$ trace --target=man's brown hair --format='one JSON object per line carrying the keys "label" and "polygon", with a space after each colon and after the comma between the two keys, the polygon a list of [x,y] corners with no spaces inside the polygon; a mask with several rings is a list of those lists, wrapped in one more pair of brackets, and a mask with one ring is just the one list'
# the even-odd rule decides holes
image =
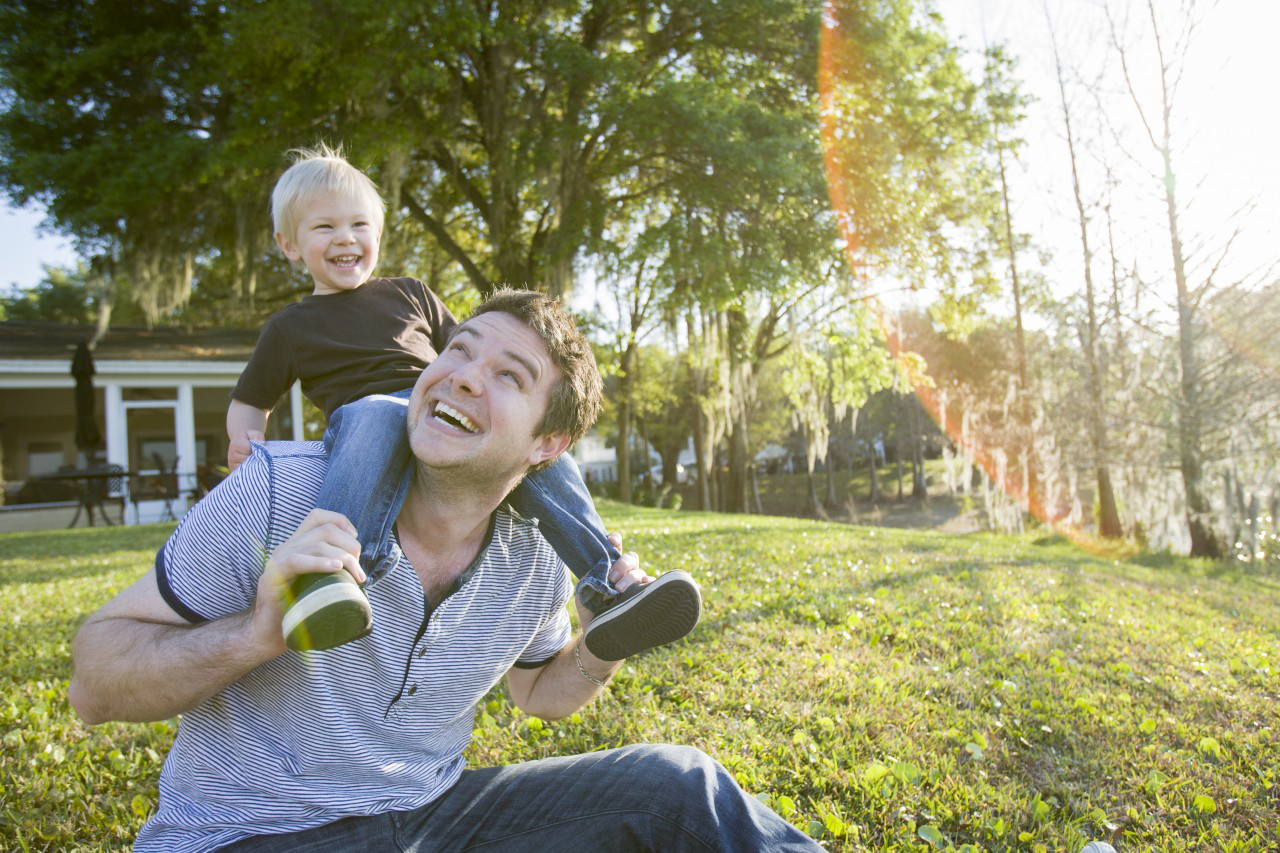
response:
{"label": "man's brown hair", "polygon": [[499,288],[471,313],[471,318],[492,312],[502,312],[515,317],[538,335],[562,375],[552,392],[544,416],[532,433],[539,437],[557,433],[567,435],[572,443],[580,439],[595,422],[602,408],[603,383],[589,342],[557,299],[536,291]]}

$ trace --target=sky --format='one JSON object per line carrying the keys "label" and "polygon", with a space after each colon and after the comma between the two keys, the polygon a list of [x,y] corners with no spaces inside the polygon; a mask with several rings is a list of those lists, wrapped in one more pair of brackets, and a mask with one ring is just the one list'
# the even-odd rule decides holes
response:
{"label": "sky", "polygon": [[[1126,261],[1140,266],[1148,282],[1168,278],[1171,254],[1158,160],[1143,132],[1110,41],[1101,0],[937,0],[949,31],[972,47],[1003,42],[1016,57],[1024,91],[1034,97],[1021,131],[1026,144],[1010,174],[1014,227],[1033,236],[1035,243],[1053,254],[1046,270],[1057,289],[1081,290],[1083,260],[1047,16],[1051,19],[1066,73],[1069,104],[1090,218],[1091,250],[1105,252],[1105,222],[1101,207],[1105,197],[1104,159],[1124,176],[1112,199]],[[1224,271],[1246,281],[1280,254],[1280,170],[1276,162],[1280,125],[1274,91],[1280,77],[1274,58],[1274,33],[1280,30],[1280,3],[1258,0],[1223,0],[1216,4],[1200,2],[1196,11],[1203,21],[1193,34],[1176,107],[1175,168],[1185,243],[1213,258],[1238,225],[1239,229]],[[1130,70],[1141,100],[1154,107],[1158,71],[1145,0],[1110,0],[1119,20],[1129,5]],[[1181,2],[1155,0],[1159,20],[1176,21]],[[1102,96],[1092,96],[1083,81],[1095,82]],[[1246,215],[1235,215],[1246,205],[1254,205]]]}
{"label": "sky", "polygon": [[[1064,283],[1080,278],[1081,259],[1046,18],[1045,4],[1053,20],[1069,80],[1069,97],[1080,141],[1087,148],[1114,133],[1101,120],[1103,111],[1134,154],[1134,161],[1116,164],[1132,173],[1115,205],[1127,208],[1125,249],[1157,276],[1168,255],[1167,231],[1162,232],[1163,207],[1154,180],[1143,182],[1138,170],[1151,164],[1150,149],[1143,147],[1130,102],[1122,92],[1117,63],[1108,54],[1100,0],[936,0],[950,31],[973,48],[1002,41],[1019,60],[1018,75],[1034,100],[1022,130],[1026,145],[1010,176],[1014,224],[1051,253],[1050,276]],[[1232,251],[1241,275],[1275,258],[1280,241],[1280,169],[1276,162],[1280,136],[1280,112],[1274,108],[1276,85],[1280,80],[1274,60],[1273,35],[1280,30],[1280,3],[1269,0],[1223,0],[1211,8],[1202,2],[1204,22],[1195,36],[1179,105],[1185,120],[1177,165],[1183,199],[1190,202],[1185,222],[1190,233],[1208,235],[1207,249],[1220,244],[1234,223],[1231,214],[1247,203],[1255,204]],[[38,207],[18,210],[0,202],[0,249],[9,261],[0,278],[0,288],[34,286],[41,278],[43,265],[73,264],[75,256],[67,240],[38,230],[44,214]],[[1102,200],[1100,163],[1085,162],[1085,193],[1093,204]],[[1104,111],[1077,81],[1101,76],[1107,94]],[[1153,67],[1140,52],[1147,39],[1135,48],[1135,77],[1149,77]],[[1156,0],[1157,14],[1172,16],[1180,4],[1174,0]],[[1134,34],[1143,20],[1134,18]]]}

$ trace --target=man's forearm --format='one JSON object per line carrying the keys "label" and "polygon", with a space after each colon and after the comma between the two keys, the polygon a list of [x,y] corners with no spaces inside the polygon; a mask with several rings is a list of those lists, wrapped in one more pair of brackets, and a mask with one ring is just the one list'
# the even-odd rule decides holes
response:
{"label": "man's forearm", "polygon": [[513,689],[513,697],[521,708],[527,713],[551,720],[563,718],[582,708],[604,689],[604,685],[624,661],[603,661],[593,656],[582,642],[580,633],[563,648],[553,661],[541,669],[524,695]]}
{"label": "man's forearm", "polygon": [[112,720],[144,722],[166,719],[190,709],[278,654],[253,637],[250,611],[239,614],[196,626],[180,626],[121,617],[108,617],[86,624],[77,635],[73,649],[74,672],[69,691],[70,703],[87,723],[94,724]]}

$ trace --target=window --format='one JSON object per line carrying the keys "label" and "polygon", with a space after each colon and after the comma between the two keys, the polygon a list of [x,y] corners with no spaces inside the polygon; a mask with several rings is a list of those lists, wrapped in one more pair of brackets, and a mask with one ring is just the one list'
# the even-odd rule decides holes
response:
{"label": "window", "polygon": [[30,442],[27,447],[27,464],[28,478],[57,472],[65,463],[65,456],[64,449],[61,443],[53,442]]}

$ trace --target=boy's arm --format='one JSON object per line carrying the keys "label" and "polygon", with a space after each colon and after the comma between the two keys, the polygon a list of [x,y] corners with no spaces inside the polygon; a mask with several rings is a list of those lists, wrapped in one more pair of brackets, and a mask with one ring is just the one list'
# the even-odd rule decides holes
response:
{"label": "boy's arm", "polygon": [[233,471],[248,458],[251,452],[251,441],[265,441],[264,433],[270,410],[256,407],[233,398],[227,412],[227,430],[229,439],[228,456],[228,467]]}

